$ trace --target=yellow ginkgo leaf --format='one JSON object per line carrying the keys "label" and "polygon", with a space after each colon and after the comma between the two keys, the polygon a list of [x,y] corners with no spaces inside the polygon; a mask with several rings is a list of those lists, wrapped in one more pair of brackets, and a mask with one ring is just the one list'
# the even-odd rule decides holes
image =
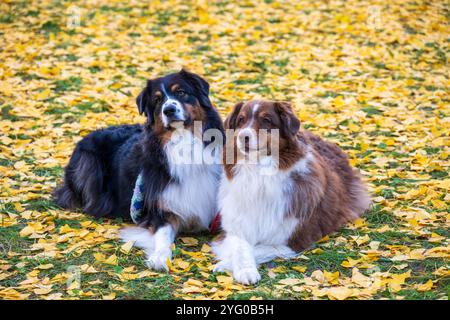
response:
{"label": "yellow ginkgo leaf", "polygon": [[300,279],[294,278],[285,278],[287,279],[283,279],[278,282],[279,283],[283,285],[291,285],[289,286],[300,284],[302,281]]}
{"label": "yellow ginkgo leaf", "polygon": [[49,293],[53,290],[50,288],[41,288],[37,289],[34,289],[33,292],[37,295],[44,295]]}
{"label": "yellow ginkgo leaf", "polygon": [[113,265],[117,265],[118,263],[118,259],[116,255],[114,254],[112,255],[105,260],[104,259],[103,263]]}
{"label": "yellow ginkgo leaf", "polygon": [[331,299],[343,300],[348,298],[353,295],[353,292],[354,290],[350,288],[342,286],[338,287],[333,287],[328,289],[327,292],[328,297]]}
{"label": "yellow ginkgo leaf", "polygon": [[125,243],[120,247],[120,251],[125,254],[128,254],[131,250],[133,246],[134,241],[129,241]]}
{"label": "yellow ginkgo leaf", "polygon": [[198,245],[198,240],[194,238],[190,237],[183,237],[179,239],[183,242],[186,246],[194,246]]}
{"label": "yellow ginkgo leaf", "polygon": [[292,269],[297,271],[301,273],[305,272],[307,269],[307,267],[305,266],[294,266],[290,268],[292,268]]}
{"label": "yellow ginkgo leaf", "polygon": [[226,276],[218,275],[217,277],[216,275],[217,282],[222,285],[228,285],[233,283],[233,278],[228,276]]}
{"label": "yellow ginkgo leaf", "polygon": [[422,292],[426,291],[430,291],[433,287],[433,281],[431,279],[426,282],[426,283],[418,285],[417,288],[418,291]]}

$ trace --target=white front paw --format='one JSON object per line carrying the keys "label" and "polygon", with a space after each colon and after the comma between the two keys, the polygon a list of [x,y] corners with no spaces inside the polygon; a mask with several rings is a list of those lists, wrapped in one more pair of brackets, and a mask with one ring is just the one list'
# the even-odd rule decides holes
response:
{"label": "white front paw", "polygon": [[164,270],[168,271],[168,260],[171,261],[171,252],[155,252],[147,257],[146,263],[148,267],[148,268],[156,270]]}
{"label": "white front paw", "polygon": [[251,284],[253,284],[257,282],[261,279],[261,277],[257,269],[258,268],[251,267],[250,268],[246,268],[234,270],[233,274],[233,278],[238,282],[246,285]]}
{"label": "white front paw", "polygon": [[229,270],[231,270],[231,264],[225,261],[219,261],[214,267],[213,272],[223,272]]}

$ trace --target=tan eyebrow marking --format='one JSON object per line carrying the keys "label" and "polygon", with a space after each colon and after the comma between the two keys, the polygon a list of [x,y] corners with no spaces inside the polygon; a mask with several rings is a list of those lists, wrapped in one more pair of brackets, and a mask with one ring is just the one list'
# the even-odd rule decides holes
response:
{"label": "tan eyebrow marking", "polygon": [[171,86],[171,91],[175,91],[178,87],[179,89],[179,84],[175,84]]}
{"label": "tan eyebrow marking", "polygon": [[252,115],[252,107],[250,105],[246,105],[243,107],[242,108],[240,113],[244,114],[243,115],[251,117]]}
{"label": "tan eyebrow marking", "polygon": [[161,91],[155,91],[154,95],[157,96],[162,96],[162,95]]}

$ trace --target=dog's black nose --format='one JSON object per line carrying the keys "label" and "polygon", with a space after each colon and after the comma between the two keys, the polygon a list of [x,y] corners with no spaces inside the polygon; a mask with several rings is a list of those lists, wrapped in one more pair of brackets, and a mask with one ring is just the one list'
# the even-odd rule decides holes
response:
{"label": "dog's black nose", "polygon": [[170,106],[165,107],[163,111],[164,114],[169,117],[174,115],[177,111],[177,110],[176,106],[172,105],[168,105]]}

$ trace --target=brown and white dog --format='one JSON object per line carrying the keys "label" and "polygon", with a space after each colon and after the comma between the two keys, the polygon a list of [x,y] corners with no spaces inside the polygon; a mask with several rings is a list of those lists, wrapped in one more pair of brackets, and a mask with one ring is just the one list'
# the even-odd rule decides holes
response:
{"label": "brown and white dog", "polygon": [[[307,131],[299,131],[300,122],[294,114],[289,103],[269,101],[252,101],[245,103],[238,103],[225,122],[225,129],[235,129],[234,139],[229,139],[227,134],[227,143],[224,154],[224,173],[219,190],[219,205],[225,237],[213,244],[213,251],[219,260],[214,271],[231,270],[236,281],[246,284],[257,282],[261,277],[257,269],[258,264],[277,258],[288,258],[309,247],[316,241],[339,228],[345,223],[358,217],[370,206],[370,198],[358,172],[350,166],[346,156],[340,148],[334,144],[327,142]],[[268,145],[278,139],[278,155],[268,150]],[[261,140],[261,129],[270,130]],[[252,156],[257,159],[253,164],[248,159]]]}

